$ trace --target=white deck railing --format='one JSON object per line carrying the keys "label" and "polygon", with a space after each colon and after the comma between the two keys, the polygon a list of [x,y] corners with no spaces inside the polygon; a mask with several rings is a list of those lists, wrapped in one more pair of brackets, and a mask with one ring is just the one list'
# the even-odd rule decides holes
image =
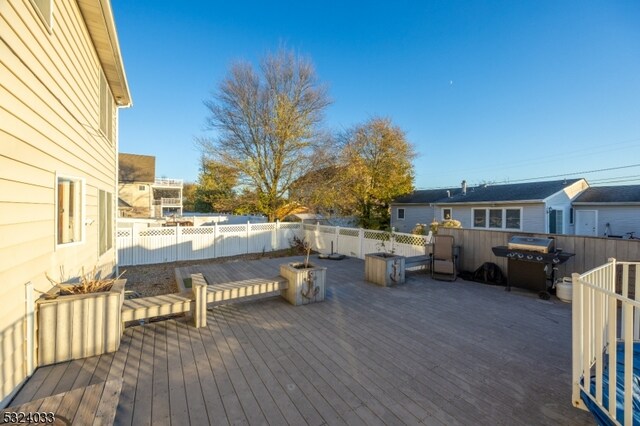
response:
{"label": "white deck railing", "polygon": [[428,236],[399,233],[392,233],[393,237],[388,241],[389,233],[364,229],[277,222],[269,223],[222,225],[191,227],[146,227],[118,228],[117,233],[118,264],[124,266],[169,262],[181,260],[198,260],[252,253],[258,253],[289,248],[293,237],[303,238],[319,253],[330,253],[333,245],[333,252],[363,259],[365,254],[382,250],[381,242],[384,242],[384,249],[405,256],[426,255]]}
{"label": "white deck railing", "polygon": [[[610,258],[608,263],[593,269],[583,274],[573,274],[572,320],[573,326],[573,381],[572,398],[574,406],[587,409],[581,398],[581,391],[599,407],[616,424],[632,425],[633,411],[632,407],[633,391],[633,343],[640,338],[640,262],[620,262]],[[617,405],[616,391],[617,385],[617,359],[618,343],[624,344],[624,419],[616,419]],[[609,384],[607,389],[603,390],[603,375],[605,364],[609,366]],[[608,404],[603,406],[603,392],[607,392]],[[590,391],[592,376],[595,381],[595,392]],[[618,274],[620,268],[622,273],[619,278]]]}

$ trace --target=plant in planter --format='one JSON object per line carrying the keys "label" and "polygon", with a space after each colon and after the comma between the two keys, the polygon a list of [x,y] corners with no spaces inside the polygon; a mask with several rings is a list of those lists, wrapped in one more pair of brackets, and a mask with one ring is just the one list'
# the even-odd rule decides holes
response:
{"label": "plant in planter", "polygon": [[326,268],[317,266],[309,262],[309,258],[311,251],[311,245],[306,243],[306,255],[304,261],[280,265],[280,275],[287,279],[289,283],[288,289],[283,291],[283,297],[293,304],[298,305],[323,301],[325,296]]}
{"label": "plant in planter", "polygon": [[63,277],[59,282],[46,275],[54,287],[36,301],[38,324],[38,365],[42,366],[69,360],[87,357],[115,351],[119,348],[120,340],[123,331],[121,316],[126,280],[121,278],[122,274],[114,278],[101,278],[94,267],[91,273],[85,274],[84,269],[78,283],[65,282]]}
{"label": "plant in planter", "polygon": [[[365,280],[381,286],[388,286],[405,283],[405,258],[395,254],[395,249],[394,245],[395,239],[393,233],[387,231],[381,235],[379,242],[375,245],[379,252],[375,253],[365,254]],[[384,243],[389,242],[389,247]]]}

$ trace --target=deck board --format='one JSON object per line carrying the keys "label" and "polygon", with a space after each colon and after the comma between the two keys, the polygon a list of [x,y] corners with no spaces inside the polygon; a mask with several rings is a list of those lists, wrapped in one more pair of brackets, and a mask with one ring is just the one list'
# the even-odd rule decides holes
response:
{"label": "deck board", "polygon": [[[407,283],[396,287],[379,287],[363,281],[364,262],[353,258],[337,261],[312,259],[327,269],[327,297],[324,303],[295,307],[278,297],[213,307],[207,311],[207,327],[196,329],[184,317],[127,328],[119,352],[38,369],[11,404],[67,392],[62,398],[47,401],[70,418],[95,410],[96,395],[86,394],[85,387],[115,377],[124,378],[114,424],[350,424],[415,424],[446,425],[485,424],[576,425],[595,424],[590,414],[571,407],[571,307],[556,300],[546,302],[523,290],[505,292],[503,288],[462,281],[450,282],[432,281],[424,272],[408,272]],[[176,277],[202,272],[210,285],[278,275],[278,265],[294,258],[188,266],[176,271]],[[78,403],[84,397],[89,404]]]}

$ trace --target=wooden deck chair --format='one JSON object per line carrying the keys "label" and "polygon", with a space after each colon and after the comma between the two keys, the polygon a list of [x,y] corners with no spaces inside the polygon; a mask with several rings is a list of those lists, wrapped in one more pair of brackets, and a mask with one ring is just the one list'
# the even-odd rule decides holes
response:
{"label": "wooden deck chair", "polygon": [[434,235],[433,240],[433,251],[430,255],[431,265],[431,275],[433,279],[454,281],[457,279],[456,262],[454,251],[454,237],[450,235]]}

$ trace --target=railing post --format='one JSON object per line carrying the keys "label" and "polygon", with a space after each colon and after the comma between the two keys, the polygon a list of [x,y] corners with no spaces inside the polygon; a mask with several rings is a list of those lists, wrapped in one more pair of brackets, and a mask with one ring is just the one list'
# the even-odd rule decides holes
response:
{"label": "railing post", "polygon": [[574,407],[585,408],[580,396],[580,382],[582,373],[584,368],[583,365],[584,362],[582,350],[583,346],[582,342],[583,336],[583,326],[582,321],[583,317],[582,310],[583,306],[582,293],[582,288],[580,282],[580,275],[574,272],[572,275],[572,399]]}
{"label": "railing post", "polygon": [[273,249],[271,250],[279,250],[280,248],[280,223],[279,219],[276,219],[274,231],[275,232],[275,236],[273,239],[275,246],[271,248]]}

